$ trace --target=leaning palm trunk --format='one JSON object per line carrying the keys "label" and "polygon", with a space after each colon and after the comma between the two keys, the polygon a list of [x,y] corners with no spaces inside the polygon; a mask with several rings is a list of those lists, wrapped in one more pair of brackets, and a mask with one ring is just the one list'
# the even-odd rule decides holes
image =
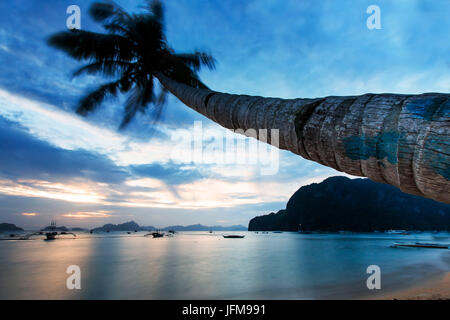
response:
{"label": "leaning palm trunk", "polygon": [[[279,129],[279,148],[289,150],[307,159],[352,175],[367,177],[375,181],[393,185],[405,192],[430,198],[450,204],[450,94],[431,93],[418,95],[380,94],[367,94],[359,96],[330,97],[313,99],[290,99],[268,98],[220,93],[205,89],[195,89],[158,74],[157,76],[163,86],[188,106],[224,127],[232,130],[265,129]],[[257,138],[267,142],[267,136]]]}

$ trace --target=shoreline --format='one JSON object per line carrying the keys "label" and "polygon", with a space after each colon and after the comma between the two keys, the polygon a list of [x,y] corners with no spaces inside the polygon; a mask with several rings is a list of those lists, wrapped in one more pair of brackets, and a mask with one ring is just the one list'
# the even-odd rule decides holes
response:
{"label": "shoreline", "polygon": [[450,300],[450,272],[446,272],[446,273],[430,278],[410,287],[382,295],[374,298],[374,299],[379,300]]}

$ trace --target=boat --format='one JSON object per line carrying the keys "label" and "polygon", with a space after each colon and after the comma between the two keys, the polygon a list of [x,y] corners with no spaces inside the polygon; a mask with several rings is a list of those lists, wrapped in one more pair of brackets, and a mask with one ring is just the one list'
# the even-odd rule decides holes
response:
{"label": "boat", "polygon": [[223,235],[224,238],[243,238],[246,236],[244,235]]}
{"label": "boat", "polygon": [[164,233],[160,232],[154,232],[150,234],[154,237],[152,238],[159,238],[164,237]]}
{"label": "boat", "polygon": [[284,233],[281,231],[274,231],[271,233]]}
{"label": "boat", "polygon": [[393,229],[385,231],[385,233],[392,234],[405,234],[406,230],[391,230]]}
{"label": "boat", "polygon": [[450,245],[446,244],[430,243],[423,243],[417,242],[415,243],[394,243],[394,244],[390,246],[394,248],[402,247],[406,247],[423,248],[428,248],[445,249],[449,249],[449,247]]}
{"label": "boat", "polygon": [[46,235],[46,239],[44,240],[54,240],[56,239],[56,235],[59,233],[55,232],[48,232],[44,235]]}
{"label": "boat", "polygon": [[209,230],[209,233],[213,233],[213,231],[211,230]]}
{"label": "boat", "polygon": [[[76,238],[76,234],[72,232],[64,231],[63,230],[58,232],[59,231],[57,230],[62,228],[58,228],[55,221],[53,219],[50,226],[42,230],[44,231],[48,230],[48,232],[45,232],[45,234],[46,238],[43,240],[55,240],[57,235],[73,235],[74,238]],[[26,236],[27,239],[32,236],[35,235],[42,235],[43,231]]]}

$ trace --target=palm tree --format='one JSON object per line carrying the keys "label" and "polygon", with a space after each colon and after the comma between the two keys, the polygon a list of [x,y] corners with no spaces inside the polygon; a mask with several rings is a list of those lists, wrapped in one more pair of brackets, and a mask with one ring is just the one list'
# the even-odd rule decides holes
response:
{"label": "palm tree", "polygon": [[[251,136],[254,130],[279,129],[279,139],[267,139],[265,132],[253,137],[276,145],[281,149],[288,150],[305,158],[353,175],[367,177],[375,181],[391,184],[408,193],[419,195],[450,204],[450,94],[430,93],[418,95],[380,94],[367,94],[359,96],[334,96],[312,99],[291,99],[269,98],[221,93],[209,89],[198,79],[197,72],[201,66],[214,67],[214,60],[210,55],[203,53],[178,54],[168,46],[163,30],[163,7],[159,1],[151,1],[145,14],[131,15],[112,2],[93,4],[89,12],[95,20],[102,23],[107,33],[103,34],[75,30],[55,34],[49,40],[50,45],[63,50],[78,60],[90,59],[89,63],[74,74],[95,73],[118,77],[115,82],[107,83],[81,100],[78,112],[84,115],[95,109],[107,95],[116,95],[118,91],[131,93],[125,107],[125,114],[122,126],[127,124],[138,111],[143,111],[150,103],[157,113],[161,110],[164,93],[169,91],[186,105],[226,128]],[[163,91],[155,96],[154,78],[160,82]]]}

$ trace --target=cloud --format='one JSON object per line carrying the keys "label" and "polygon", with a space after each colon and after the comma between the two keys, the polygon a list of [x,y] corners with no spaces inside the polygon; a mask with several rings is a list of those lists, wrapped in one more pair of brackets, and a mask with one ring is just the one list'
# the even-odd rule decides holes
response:
{"label": "cloud", "polygon": [[117,166],[109,159],[95,153],[82,150],[66,150],[55,147],[44,141],[39,140],[31,136],[24,128],[17,124],[0,117],[0,143],[2,152],[0,154],[0,173],[3,177],[14,180],[23,179],[33,179],[50,181],[67,180],[78,178],[100,182],[109,183],[118,183],[124,180],[127,176],[126,171],[122,168]]}
{"label": "cloud", "polygon": [[140,177],[150,177],[164,181],[167,185],[177,185],[190,183],[195,181],[200,180],[205,178],[205,173],[200,172],[200,170],[194,168],[190,168],[184,169],[184,166],[175,164],[173,162],[169,162],[164,164],[157,163],[140,165],[134,166],[130,166],[131,172],[136,175]]}
{"label": "cloud", "polygon": [[36,213],[23,213],[20,215],[28,217],[34,217],[40,214]]}

